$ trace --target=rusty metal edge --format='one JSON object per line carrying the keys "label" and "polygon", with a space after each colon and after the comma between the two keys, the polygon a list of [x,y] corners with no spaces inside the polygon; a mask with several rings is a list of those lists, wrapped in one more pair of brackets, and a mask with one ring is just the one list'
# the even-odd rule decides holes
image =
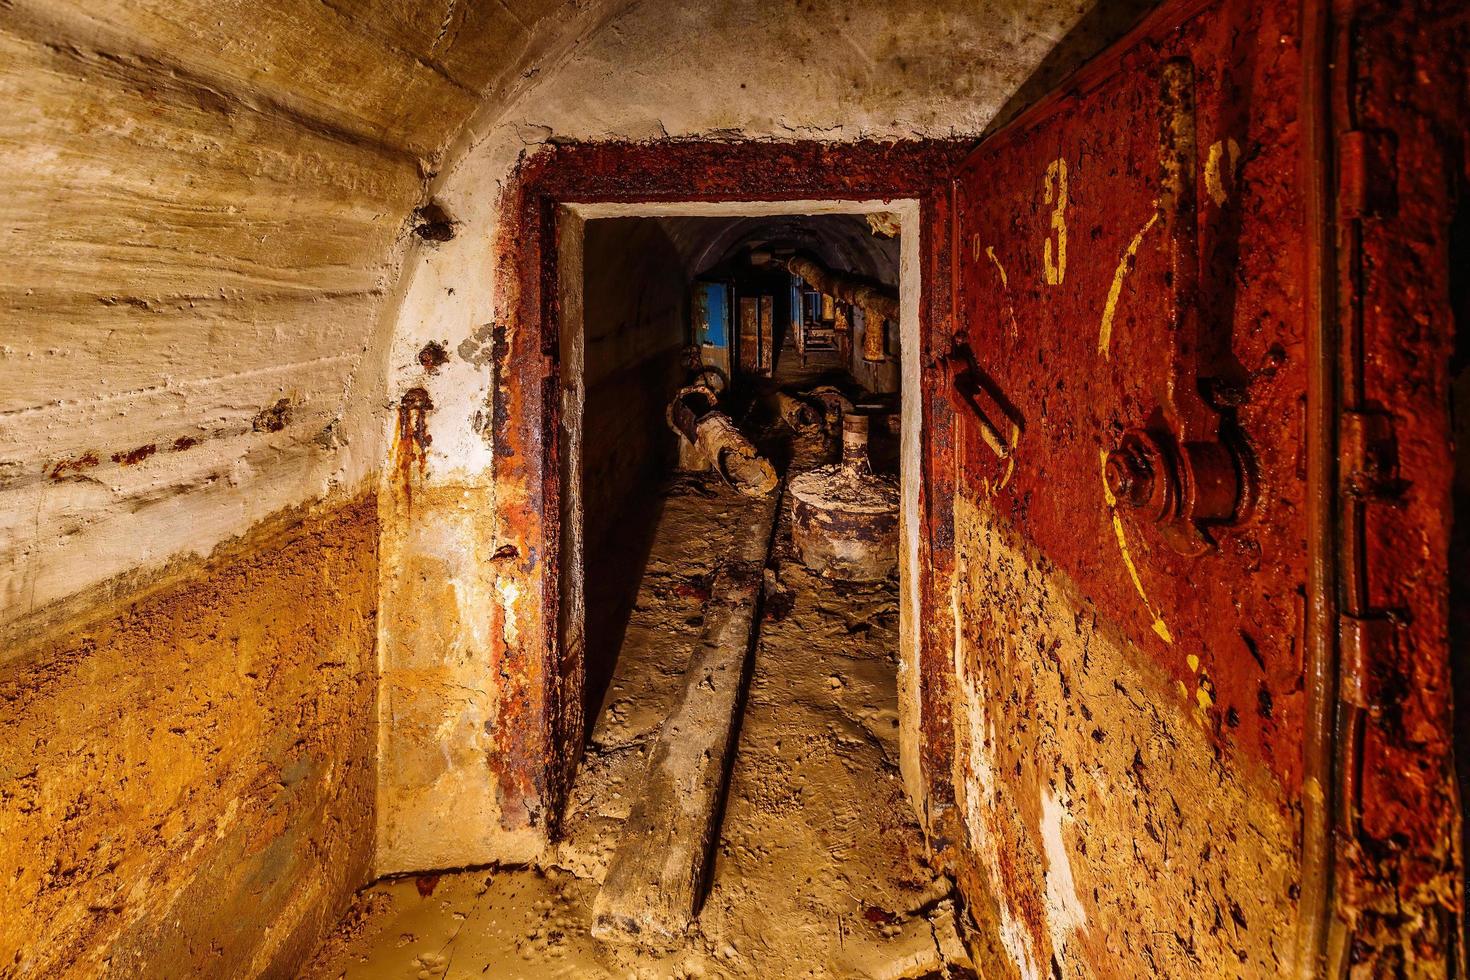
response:
{"label": "rusty metal edge", "polygon": [[1218,0],[1178,0],[1162,3],[1116,41],[1078,67],[1052,90],[999,129],[978,142],[971,154],[955,169],[955,179],[962,178],[969,170],[976,152],[982,148],[994,150],[1067,108],[1069,102],[1089,93],[1112,78],[1121,62],[1148,40],[1177,30]]}
{"label": "rusty metal edge", "polygon": [[1334,25],[1327,0],[1303,0],[1301,106],[1303,132],[1301,161],[1306,219],[1307,286],[1304,300],[1308,354],[1306,451],[1307,595],[1304,661],[1306,703],[1303,746],[1302,844],[1295,966],[1298,977],[1340,976],[1345,966],[1346,925],[1337,913],[1335,854],[1331,832],[1335,822],[1339,747],[1336,726],[1338,684],[1337,451],[1338,383],[1336,296],[1337,283],[1333,209],[1331,58]]}

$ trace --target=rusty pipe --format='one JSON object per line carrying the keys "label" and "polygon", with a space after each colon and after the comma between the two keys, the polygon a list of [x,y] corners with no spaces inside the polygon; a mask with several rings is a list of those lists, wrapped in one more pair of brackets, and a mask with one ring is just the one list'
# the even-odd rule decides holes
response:
{"label": "rusty pipe", "polygon": [[1304,645],[1304,685],[1306,697],[1303,746],[1302,839],[1299,907],[1294,966],[1298,977],[1308,978],[1345,973],[1346,930],[1338,909],[1338,888],[1332,830],[1340,806],[1336,774],[1341,769],[1339,737],[1336,731],[1340,650],[1338,646],[1338,576],[1335,531],[1337,524],[1337,433],[1339,408],[1336,313],[1337,264],[1332,206],[1333,145],[1331,83],[1334,30],[1331,6],[1326,0],[1308,0],[1303,4],[1301,107],[1302,133],[1301,176],[1305,193],[1307,287],[1303,294],[1307,345],[1306,506],[1307,542],[1307,596]]}
{"label": "rusty pipe", "polygon": [[899,319],[900,303],[895,292],[868,283],[848,273],[830,269],[813,259],[803,256],[794,256],[786,260],[786,268],[819,292],[863,309],[869,316],[894,321]]}
{"label": "rusty pipe", "polygon": [[778,479],[772,464],[764,458],[726,415],[716,409],[717,400],[712,390],[700,385],[694,385],[681,390],[669,404],[667,416],[671,428],[700,450],[713,465],[715,470],[727,483],[746,496],[759,497],[769,494],[776,486]]}
{"label": "rusty pipe", "polygon": [[863,335],[863,359],[869,363],[880,362],[886,359],[886,338],[883,320],[870,315],[865,317]]}
{"label": "rusty pipe", "polygon": [[856,474],[864,474],[872,472],[868,451],[869,441],[869,416],[853,411],[844,413],[842,420],[842,446],[841,463],[844,470]]}

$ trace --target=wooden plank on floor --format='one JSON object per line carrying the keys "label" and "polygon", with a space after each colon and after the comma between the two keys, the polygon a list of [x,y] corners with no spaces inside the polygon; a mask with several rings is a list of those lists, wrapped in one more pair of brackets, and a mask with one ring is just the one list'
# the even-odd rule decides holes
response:
{"label": "wooden plank on floor", "polygon": [[686,668],[682,692],[661,729],[651,757],[642,792],[623,827],[609,870],[593,907],[592,933],[601,940],[658,947],[670,944],[684,934],[695,917],[719,825],[757,629],[764,570],[769,556],[778,509],[784,494],[779,491],[751,504],[749,527],[726,562],[717,570],[706,607],[702,634]]}

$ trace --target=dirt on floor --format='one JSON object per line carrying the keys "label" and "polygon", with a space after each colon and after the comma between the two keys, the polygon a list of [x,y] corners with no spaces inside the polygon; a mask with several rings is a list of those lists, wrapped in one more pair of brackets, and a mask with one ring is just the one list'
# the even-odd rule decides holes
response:
{"label": "dirt on floor", "polygon": [[[708,894],[695,925],[680,948],[659,953],[602,944],[589,934],[592,903],[639,788],[648,753],[681,685],[683,668],[700,633],[710,580],[752,504],[706,474],[682,474],[663,488],[662,511],[618,659],[573,788],[562,837],[534,867],[505,867],[382,881],[364,890],[350,914],[303,974],[308,978],[615,977],[873,977],[970,976],[949,881],[928,869],[924,839],[899,777],[897,696],[898,614],[896,582],[854,585],[824,581],[804,569],[790,544],[789,500],[784,502],[767,582],[760,636]],[[798,440],[792,468],[819,464],[830,445]]]}

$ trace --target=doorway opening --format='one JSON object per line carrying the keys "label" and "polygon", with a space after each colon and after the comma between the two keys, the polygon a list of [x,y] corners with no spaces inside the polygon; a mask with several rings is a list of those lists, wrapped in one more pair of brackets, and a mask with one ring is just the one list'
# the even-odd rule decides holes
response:
{"label": "doorway opening", "polygon": [[[589,734],[604,703],[635,609],[647,614],[653,593],[638,605],[658,531],[666,531],[665,547],[686,555],[695,542],[679,540],[682,533],[714,547],[695,514],[720,510],[722,496],[739,502],[743,488],[708,463],[706,448],[676,426],[674,401],[698,387],[698,406],[730,419],[731,438],[741,439],[782,478],[827,462],[837,454],[842,410],[861,414],[869,432],[868,464],[873,474],[898,482],[901,439],[901,323],[818,288],[865,300],[885,296],[897,311],[901,257],[899,218],[892,210],[829,212],[814,214],[661,214],[563,218],[579,223],[581,262],[563,262],[573,273],[562,292],[582,292],[564,308],[563,349],[579,353],[581,364],[563,365],[564,405],[581,416],[565,427],[564,459],[575,462],[581,473],[567,473],[563,498],[564,548],[581,556],[586,676],[584,709]],[[704,598],[717,554],[678,571],[658,556],[653,574],[673,578],[654,592],[686,598]],[[699,620],[698,603],[668,605],[658,631],[675,636]],[[897,540],[884,561],[897,599]],[[671,654],[676,667],[686,659],[687,647]],[[685,501],[669,516],[665,508],[672,498]]]}
{"label": "doorway opening", "polygon": [[[690,386],[707,387],[719,412],[781,479],[832,461],[839,453],[842,408],[864,416],[871,468],[900,486],[889,584],[896,610],[896,708],[890,711],[905,774],[918,771],[917,587],[906,570],[917,563],[918,475],[919,203],[902,200],[565,204],[558,210],[560,397],[562,648],[584,651],[583,711],[588,745],[598,744],[598,721],[627,715],[633,706],[619,701],[633,680],[615,677],[624,650],[647,640],[650,630],[674,646],[652,657],[656,674],[677,680],[703,619],[700,609],[719,558],[716,537],[693,512],[720,513],[716,498],[743,499],[727,474],[708,470],[692,433],[679,433],[673,403]],[[868,293],[890,297],[892,321],[865,308]],[[666,532],[662,547],[683,558],[675,569],[658,551],[660,528]],[[684,535],[712,550],[697,561]],[[640,737],[662,719],[655,704]],[[742,522],[724,515],[724,530]]]}
{"label": "doorway opening", "polygon": [[[607,949],[636,948],[662,929],[677,938],[696,915],[703,933],[790,935],[786,956],[810,957],[796,933],[826,934],[815,921],[851,915],[854,894],[871,917],[829,954],[861,972],[901,955],[884,925],[949,896],[949,880],[924,864],[923,832],[903,780],[901,759],[916,750],[901,726],[900,666],[915,612],[904,603],[910,576],[899,554],[915,542],[918,324],[917,201],[568,205],[559,211],[562,561],[578,578],[565,582],[564,646],[585,650],[585,741],[555,842],[558,865],[596,884],[590,928]],[[639,891],[643,882],[665,874],[698,890],[681,903]],[[719,700],[725,667],[745,681],[718,712],[689,709],[699,699]],[[848,504],[866,488],[887,507],[818,513],[831,500]],[[813,506],[800,492],[805,483],[850,480]],[[695,761],[673,764],[671,787],[660,788],[660,767],[682,752]],[[744,604],[749,623],[727,628]],[[772,961],[772,976],[797,965]]]}

